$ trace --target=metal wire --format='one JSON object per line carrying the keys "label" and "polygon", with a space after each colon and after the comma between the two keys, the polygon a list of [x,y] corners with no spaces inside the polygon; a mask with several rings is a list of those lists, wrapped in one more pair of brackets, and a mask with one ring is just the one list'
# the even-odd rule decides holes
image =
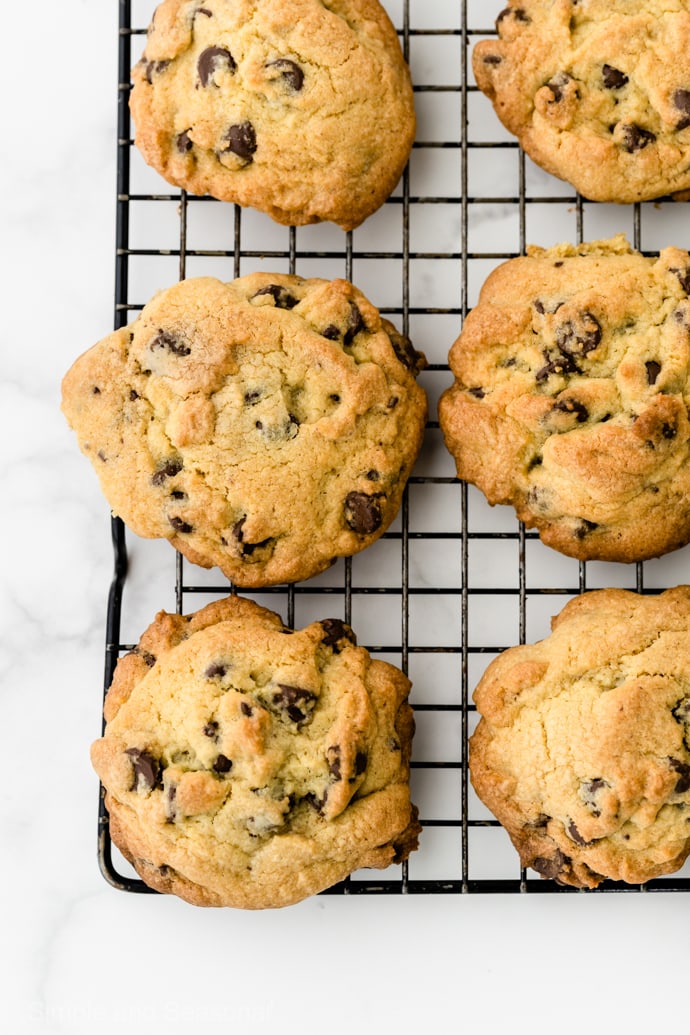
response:
{"label": "metal wire", "polygon": [[[426,433],[432,448],[410,479],[397,525],[380,540],[398,555],[394,574],[380,584],[370,585],[353,559],[342,561],[334,579],[263,590],[262,597],[293,625],[304,607],[318,606],[319,614],[339,612],[371,653],[388,656],[413,676],[413,702],[418,726],[429,729],[413,752],[412,784],[421,796],[421,848],[402,867],[358,873],[323,894],[574,893],[522,869],[499,824],[474,802],[468,772],[467,744],[476,716],[470,696],[482,667],[505,648],[530,638],[532,612],[542,599],[554,613],[566,598],[585,591],[590,581],[587,564],[573,562],[562,584],[534,584],[530,557],[541,547],[536,534],[517,524],[484,523],[476,518],[477,494],[438,464],[439,425],[433,409]],[[279,261],[295,274],[306,260],[338,261],[344,278],[355,281],[360,262],[393,262],[400,270],[399,303],[382,309],[407,335],[418,320],[455,324],[454,337],[473,302],[471,281],[486,267],[524,252],[529,239],[531,210],[537,203],[573,213],[575,239],[583,241],[586,211],[582,199],[568,193],[530,194],[525,157],[514,141],[476,139],[471,105],[478,91],[471,81],[468,56],[473,37],[492,35],[495,30],[468,25],[468,0],[461,0],[459,24],[443,29],[414,27],[411,14],[420,0],[403,0],[399,38],[407,59],[416,45],[454,44],[457,81],[415,84],[417,100],[451,97],[455,116],[441,139],[416,140],[412,156],[433,159],[442,151],[458,157],[457,190],[412,192],[410,169],[405,172],[400,191],[385,204],[401,211],[400,246],[382,251],[359,248],[357,231],[342,235],[342,248],[304,246],[300,230],[290,227],[285,248],[258,248],[241,208],[234,206],[232,239],[221,249],[190,248],[189,220],[196,207],[221,204],[178,191],[159,193],[131,192],[132,139],[128,105],[134,40],[146,31],[132,24],[132,0],[119,0],[119,54],[115,296],[114,327],[123,327],[146,303],[131,283],[132,259],[178,258],[178,277],[185,278],[194,259],[228,261],[236,278],[248,260]],[[114,570],[108,601],[104,685],[109,687],[118,657],[134,645],[122,642],[123,596],[128,577],[128,534],[119,519],[112,519]],[[172,202],[178,206],[179,235],[177,248],[131,247],[139,205],[163,206]],[[199,570],[171,551],[169,561],[177,612],[194,611],[201,596],[225,595],[234,590],[224,579],[200,578]],[[113,849],[101,787],[98,846],[100,870],[111,885],[128,892],[150,893]],[[516,159],[516,190],[490,197],[471,193],[471,163],[489,154],[497,160]],[[443,204],[459,215],[459,233],[450,245],[440,250],[413,248],[413,229]],[[473,217],[497,211],[516,211],[518,230],[514,249],[488,248],[471,233]],[[441,301],[420,305],[422,276],[417,263],[456,264],[457,271]],[[609,892],[688,890],[690,879],[679,874],[638,888],[606,881],[593,894]],[[447,352],[453,338],[441,345],[442,333],[436,332],[436,352],[423,376],[431,390],[448,378]],[[435,586],[418,577],[417,552],[443,557],[444,572],[456,572]],[[476,630],[486,610],[498,610],[509,606],[509,622],[492,622],[492,639]],[[438,641],[429,642],[419,632],[436,606],[449,621],[441,622]],[[498,553],[511,558],[489,581],[477,573],[477,566]],[[641,205],[634,209],[634,246],[642,247]],[[634,588],[645,593],[644,565],[634,566]],[[427,511],[450,511],[445,525],[423,516]],[[397,634],[382,617],[396,610],[400,614]],[[356,620],[361,612],[373,620],[359,625]]]}

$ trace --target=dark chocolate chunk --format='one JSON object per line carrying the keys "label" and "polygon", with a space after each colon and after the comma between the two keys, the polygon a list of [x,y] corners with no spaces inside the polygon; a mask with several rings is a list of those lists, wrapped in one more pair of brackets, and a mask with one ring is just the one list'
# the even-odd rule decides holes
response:
{"label": "dark chocolate chunk", "polygon": [[595,349],[601,341],[602,333],[601,326],[592,314],[584,311],[579,317],[577,321],[567,320],[556,329],[556,342],[562,353],[571,356],[584,356]]}
{"label": "dark chocolate chunk", "polygon": [[367,752],[363,750],[359,750],[356,754],[355,759],[355,777],[362,775],[366,770],[368,760],[368,756]]}
{"label": "dark chocolate chunk", "polygon": [[293,308],[297,305],[299,300],[292,295],[285,287],[281,285],[271,284],[258,290],[252,297],[253,298],[267,295],[273,297],[275,307],[289,310]]}
{"label": "dark chocolate chunk", "polygon": [[550,857],[538,857],[533,860],[532,864],[533,868],[543,876],[547,878],[557,880],[564,869],[570,865],[571,859],[557,849],[554,855]]}
{"label": "dark chocolate chunk", "polygon": [[573,80],[571,76],[566,73],[560,72],[545,84],[550,90],[553,96],[553,103],[560,103],[565,95],[565,89]]}
{"label": "dark chocolate chunk", "polygon": [[253,710],[251,706],[247,702],[243,701],[240,704],[240,709],[243,715],[249,717],[253,714]]}
{"label": "dark chocolate chunk", "polygon": [[329,340],[337,341],[340,337],[340,331],[338,327],[333,324],[329,324],[321,333],[323,337],[327,338]]}
{"label": "dark chocolate chunk", "polygon": [[569,837],[576,843],[581,846],[585,846],[590,843],[581,835],[574,822],[571,819],[566,826],[566,831]]}
{"label": "dark chocolate chunk", "polygon": [[531,20],[524,9],[519,8],[505,7],[498,15],[495,22],[497,30],[501,22],[505,19],[512,16],[517,21],[527,24],[531,22]]}
{"label": "dark chocolate chunk", "polygon": [[176,532],[187,534],[193,532],[193,526],[180,517],[178,516],[173,516],[168,518],[169,523]]}
{"label": "dark chocolate chunk", "polygon": [[236,63],[229,50],[219,46],[211,46],[202,51],[197,62],[197,68],[199,80],[203,88],[214,82],[213,78],[216,71],[224,68],[234,74],[237,67]]}
{"label": "dark chocolate chunk", "polygon": [[223,754],[219,754],[213,764],[213,770],[219,774],[224,774],[230,771],[233,765],[232,761]]}
{"label": "dark chocolate chunk", "polygon": [[157,785],[160,769],[159,762],[149,752],[136,748],[129,748],[124,751],[131,758],[134,776],[130,790],[134,791],[147,790],[153,790]]}
{"label": "dark chocolate chunk", "polygon": [[480,387],[473,387],[468,389],[468,393],[475,398],[480,399],[485,398],[486,393],[484,389]]}
{"label": "dark chocolate chunk", "polygon": [[672,710],[672,714],[676,721],[684,725],[690,725],[690,697],[687,697],[680,700]]}
{"label": "dark chocolate chunk", "polygon": [[690,790],[690,765],[680,760],[673,758],[668,759],[671,768],[680,776],[674,788],[674,793],[679,794],[683,794]]}
{"label": "dark chocolate chunk", "polygon": [[623,72],[608,64],[604,64],[602,70],[602,75],[604,86],[608,89],[619,89],[628,83],[629,79]]}
{"label": "dark chocolate chunk", "polygon": [[193,147],[193,142],[189,135],[189,131],[187,130],[179,134],[176,138],[176,148],[179,153],[183,154],[190,151]]}
{"label": "dark chocolate chunk", "polygon": [[560,412],[576,414],[577,423],[582,423],[586,422],[589,416],[589,412],[583,404],[572,398],[569,398],[560,400],[554,405],[553,409]]}
{"label": "dark chocolate chunk", "polygon": [[135,401],[139,399],[140,397],[136,390],[132,389],[131,388],[129,395],[130,402],[131,401]]}
{"label": "dark chocolate chunk", "polygon": [[322,798],[318,798],[314,792],[307,793],[304,797],[304,801],[308,803],[319,815],[323,815],[328,793],[326,788]]}
{"label": "dark chocolate chunk", "polygon": [[172,458],[165,461],[155,472],[151,479],[152,484],[158,486],[163,485],[166,479],[177,475],[183,468],[182,460],[178,458]]}
{"label": "dark chocolate chunk", "polygon": [[645,364],[647,380],[647,383],[651,386],[655,384],[661,370],[661,364],[656,361],[647,361]]}
{"label": "dark chocolate chunk", "polygon": [[188,356],[191,352],[191,347],[183,340],[178,336],[170,332],[159,329],[158,333],[149,343],[148,348],[152,351],[156,349],[164,349],[177,356],[183,357]]}
{"label": "dark chocolate chunk", "polygon": [[271,69],[275,69],[278,74],[277,76],[291,92],[298,92],[302,89],[304,80],[304,73],[300,66],[290,59],[284,58],[280,58],[266,63],[266,68]]}
{"label": "dark chocolate chunk", "polygon": [[422,370],[426,365],[426,360],[422,353],[417,351],[408,337],[399,333],[392,329],[388,329],[389,337],[397,358],[406,369],[411,371],[416,374]]}
{"label": "dark chocolate chunk", "polygon": [[348,494],[344,502],[344,515],[346,524],[355,532],[361,535],[371,535],[380,528],[382,521],[381,507],[379,500],[386,497],[380,494],[369,495],[365,493],[353,491]]}
{"label": "dark chocolate chunk", "polygon": [[344,335],[343,342],[345,347],[350,346],[355,337],[362,331],[366,329],[363,317],[360,310],[354,302],[350,301],[349,306],[350,308],[348,322],[348,327]]}
{"label": "dark chocolate chunk", "polygon": [[[242,545],[242,555],[249,557],[257,550],[268,546],[276,540],[271,537],[256,543],[245,542],[244,538],[243,529],[246,520],[246,516],[238,520],[232,528],[233,537]],[[261,422],[257,422],[257,426],[261,428]]]}
{"label": "dark chocolate chunk", "polygon": [[684,89],[678,89],[674,91],[672,99],[674,105],[682,115],[681,119],[676,125],[676,130],[681,130],[690,126],[690,90]]}
{"label": "dark chocolate chunk", "polygon": [[623,149],[629,153],[634,153],[656,141],[656,135],[650,131],[644,129],[634,124],[621,124],[622,144]]}
{"label": "dark chocolate chunk", "polygon": [[668,423],[663,423],[661,429],[663,438],[670,440],[675,438],[677,434],[677,430],[676,426]]}
{"label": "dark chocolate chunk", "polygon": [[611,785],[602,778],[597,777],[587,781],[583,781],[580,788],[580,793],[583,801],[590,811],[593,817],[598,818],[601,814],[601,810],[596,800],[598,793]]}
{"label": "dark chocolate chunk", "polygon": [[253,156],[257,149],[256,135],[252,122],[246,121],[242,123],[231,125],[224,138],[227,142],[227,146],[220,150],[223,153],[231,152],[249,164],[253,161]]}
{"label": "dark chocolate chunk", "polygon": [[503,59],[500,55],[494,54],[488,54],[483,57],[484,64],[491,65],[497,65],[501,63]]}
{"label": "dark chocolate chunk", "polygon": [[161,60],[159,61],[150,61],[146,63],[145,77],[148,84],[152,84],[153,76],[158,75],[164,71],[171,62],[170,60]]}
{"label": "dark chocolate chunk", "polygon": [[323,645],[332,649],[337,654],[341,652],[344,643],[356,644],[356,637],[352,629],[344,622],[338,619],[324,619],[320,623],[324,631],[324,636],[322,641]]}
{"label": "dark chocolate chunk", "polygon": [[316,696],[311,690],[284,684],[277,684],[278,689],[270,695],[270,705],[274,711],[285,715],[296,725],[301,726],[311,721],[317,700]]}
{"label": "dark chocolate chunk", "polygon": [[598,524],[585,519],[582,519],[575,531],[574,534],[577,539],[581,540],[583,539],[597,528]]}
{"label": "dark chocolate chunk", "polygon": [[550,356],[548,352],[544,352],[544,357],[547,361],[545,365],[536,372],[535,377],[538,383],[545,381],[552,374],[561,374],[561,375],[579,372],[579,368],[572,356],[564,354],[559,354],[555,357]]}
{"label": "dark chocolate chunk", "polygon": [[217,742],[219,738],[219,723],[213,719],[203,727],[203,734],[207,737]]}

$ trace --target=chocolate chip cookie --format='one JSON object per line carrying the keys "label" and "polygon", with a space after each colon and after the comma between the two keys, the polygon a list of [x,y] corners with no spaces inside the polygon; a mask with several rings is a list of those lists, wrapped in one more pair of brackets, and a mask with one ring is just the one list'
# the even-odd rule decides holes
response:
{"label": "chocolate chip cookie", "polygon": [[396,516],[407,479],[423,439],[427,396],[414,377],[425,361],[363,295],[350,283],[257,272],[225,284],[210,277],[183,281],[155,296],[132,324],[106,337],[77,360],[63,381],[63,409],[85,455],[93,462],[109,505],[139,536],[166,538],[195,564],[218,567],[238,585],[256,587],[305,579],[327,568],[338,557],[352,555],[376,541]]}
{"label": "chocolate chip cookie", "polygon": [[474,694],[481,720],[470,741],[470,772],[477,794],[504,826],[519,853],[522,865],[569,886],[593,888],[606,878],[638,884],[681,868],[690,851],[690,586],[681,586],[652,597],[615,589],[593,591],[571,600],[552,622],[552,634],[539,643],[510,648],[489,665]]}
{"label": "chocolate chip cookie", "polygon": [[527,527],[536,527],[544,543],[579,560],[637,561],[663,554],[690,542],[690,384],[690,255],[676,247],[665,248],[658,257],[642,256],[620,236],[607,241],[548,249],[530,248],[527,255],[503,263],[488,278],[449,355],[455,382],[442,396],[438,410],[445,441],[456,461],[458,476],[480,487],[490,503],[512,504]]}
{"label": "chocolate chip cookie", "polygon": [[132,72],[131,110],[136,128],[135,142],[147,163],[173,184],[190,192],[259,209],[280,223],[298,225],[329,220],[351,230],[381,206],[393,190],[407,162],[415,134],[415,116],[410,76],[395,30],[378,0],[198,0],[165,0],[158,7],[148,33],[144,55]]}
{"label": "chocolate chip cookie", "polygon": [[351,628],[335,618],[318,621],[297,632],[285,627],[279,616],[246,599],[231,597],[214,602],[190,617],[160,612],[133,652],[120,659],[105,704],[106,732],[92,747],[92,762],[105,787],[112,839],[148,885],[198,905],[257,909],[290,905],[329,887],[360,867],[383,867],[402,861],[416,847],[420,827],[409,794],[409,761],[415,720],[407,700],[410,684],[402,672],[358,647]]}
{"label": "chocolate chip cookie", "polygon": [[473,67],[478,87],[491,99],[498,117],[534,161],[550,173],[572,184],[584,197],[597,201],[628,203],[690,191],[690,11],[686,3],[634,2],[627,0],[562,0],[546,3],[542,0],[512,0],[497,18],[498,39],[481,40],[473,51]]}

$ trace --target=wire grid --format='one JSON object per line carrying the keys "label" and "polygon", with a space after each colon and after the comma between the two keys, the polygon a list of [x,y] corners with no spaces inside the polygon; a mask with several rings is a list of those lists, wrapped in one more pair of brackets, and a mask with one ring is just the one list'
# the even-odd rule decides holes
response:
{"label": "wire grid", "polygon": [[[502,127],[472,79],[470,55],[475,40],[496,34],[490,23],[502,6],[481,0],[389,0],[384,4],[398,30],[403,51],[412,68],[419,129],[408,168],[392,198],[360,228],[347,234],[331,226],[281,228],[259,213],[173,190],[144,165],[133,145],[129,113],[130,70],[142,50],[154,0],[119,0],[119,57],[115,328],[131,322],[153,292],[179,278],[207,274],[228,280],[256,269],[343,278],[353,281],[427,355],[430,364],[420,377],[431,402],[425,445],[409,483],[397,521],[372,547],[309,582],[245,593],[299,627],[322,617],[340,617],[353,626],[361,645],[410,674],[416,726],[410,785],[423,827],[419,848],[407,862],[382,872],[362,870],[322,894],[574,893],[523,868],[503,829],[473,794],[467,770],[467,743],[477,718],[470,694],[488,663],[507,647],[546,636],[550,618],[573,595],[609,584],[651,593],[676,584],[688,553],[632,566],[577,562],[551,552],[505,508],[489,508],[477,490],[458,481],[442,442],[435,410],[439,394],[450,382],[446,355],[486,276],[497,264],[525,252],[526,245],[578,241],[625,232],[636,248],[658,250],[678,237],[679,206],[662,202],[624,207],[587,203],[567,186],[536,168]],[[196,568],[164,544],[142,543],[113,518],[114,572],[107,609],[105,688],[109,687],[117,658],[133,646],[157,609],[191,612],[234,589],[219,573]],[[128,892],[151,893],[112,846],[101,787],[98,850],[101,872],[111,885]],[[688,890],[690,866],[677,874],[634,887],[607,881],[587,893]]]}

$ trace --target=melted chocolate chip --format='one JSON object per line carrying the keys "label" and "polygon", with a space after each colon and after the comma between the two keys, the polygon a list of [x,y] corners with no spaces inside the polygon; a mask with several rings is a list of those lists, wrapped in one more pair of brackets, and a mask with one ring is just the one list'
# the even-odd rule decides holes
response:
{"label": "melted chocolate chip", "polygon": [[328,748],[326,754],[329,774],[335,782],[342,780],[341,763],[341,749],[339,745],[335,745]]}
{"label": "melted chocolate chip", "polygon": [[158,61],[150,61],[146,63],[145,70],[145,78],[147,83],[152,84],[153,76],[158,75],[164,71],[171,62],[168,60],[162,60]]}
{"label": "melted chocolate chip", "polygon": [[569,837],[577,844],[581,846],[585,846],[589,843],[580,833],[575,824],[571,819],[566,826],[566,831]]}
{"label": "melted chocolate chip", "polygon": [[158,333],[149,343],[148,347],[150,350],[161,349],[168,351],[174,355],[182,357],[187,356],[191,353],[191,347],[182,339],[173,333],[159,329]]}
{"label": "melted chocolate chip", "polygon": [[230,771],[233,765],[232,761],[223,754],[219,754],[213,764],[213,770],[219,774],[224,774]]}
{"label": "melted chocolate chip", "polygon": [[583,423],[587,421],[589,416],[589,412],[585,406],[576,400],[570,398],[561,400],[554,405],[553,409],[562,412],[575,414],[578,423]]}
{"label": "melted chocolate chip", "polygon": [[140,397],[136,390],[132,389],[131,388],[129,395],[130,402],[131,401],[135,401],[139,399]]}
{"label": "melted chocolate chip", "polygon": [[228,666],[222,662],[212,662],[206,669],[203,676],[208,679],[221,678],[227,674]]}
{"label": "melted chocolate chip", "polygon": [[278,690],[270,694],[270,704],[273,710],[284,715],[297,725],[301,726],[311,721],[313,712],[317,699],[316,695],[310,690],[285,684],[277,684]]}
{"label": "melted chocolate chip", "polygon": [[670,440],[675,438],[677,434],[677,430],[676,426],[668,423],[663,423],[661,429],[663,438]]}
{"label": "melted chocolate chip", "polygon": [[160,769],[159,763],[149,752],[136,748],[125,749],[125,754],[129,756],[132,762],[134,778],[130,790],[135,791],[154,789],[158,781]]}
{"label": "melted chocolate chip", "polygon": [[473,387],[468,389],[468,393],[475,398],[479,399],[483,399],[485,397],[486,393],[484,389],[480,387]]}
{"label": "melted chocolate chip", "polygon": [[602,334],[601,326],[592,314],[588,312],[582,312],[577,321],[567,320],[556,329],[556,342],[561,352],[567,355],[580,357],[585,355],[597,348],[601,340]]}
{"label": "melted chocolate chip", "polygon": [[410,371],[417,372],[423,368],[426,362],[422,354],[415,349],[409,338],[390,329],[389,336],[396,356],[403,366]]}
{"label": "melted chocolate chip", "polygon": [[178,516],[173,516],[168,518],[169,523],[176,532],[187,534],[193,532],[193,526],[180,517]]}
{"label": "melted chocolate chip", "polygon": [[355,337],[362,331],[366,329],[363,317],[360,310],[354,302],[349,301],[349,310],[348,327],[344,335],[343,342],[345,347],[350,346]]}
{"label": "melted chocolate chip", "polygon": [[253,713],[253,709],[247,702],[243,701],[240,704],[240,709],[243,715],[250,717]]}
{"label": "melted chocolate chip", "polygon": [[328,793],[327,789],[326,789],[322,798],[318,798],[314,792],[307,793],[304,797],[304,801],[308,803],[319,815],[323,815]]}
{"label": "melted chocolate chip", "polygon": [[213,719],[203,727],[203,735],[217,742],[219,738],[219,723]]}
{"label": "melted chocolate chip", "polygon": [[194,16],[199,15],[203,15],[209,17],[213,17],[213,12],[203,7],[199,7],[194,11]]}
{"label": "melted chocolate chip", "polygon": [[494,54],[488,54],[483,57],[484,64],[491,65],[495,66],[501,64],[503,59],[500,55]]}
{"label": "melted chocolate chip", "polygon": [[350,626],[338,619],[324,619],[320,623],[324,631],[324,635],[322,641],[323,645],[331,649],[337,654],[341,652],[342,647],[345,643],[356,644],[356,637]]}
{"label": "melted chocolate chip", "polygon": [[563,99],[565,95],[565,88],[573,81],[571,76],[566,73],[559,73],[550,80],[546,85],[550,90],[553,96],[553,101],[548,103],[560,103]]}
{"label": "melted chocolate chip", "polygon": [[589,534],[597,529],[598,524],[585,519],[582,519],[574,533],[575,537],[580,540],[584,539]]}
{"label": "melted chocolate chip", "polygon": [[166,479],[177,475],[183,468],[182,460],[178,458],[172,458],[164,462],[155,472],[151,479],[151,483],[156,486],[162,486]]}
{"label": "melted chocolate chip", "polygon": [[280,58],[266,64],[266,69],[275,69],[279,76],[277,76],[290,91],[294,92],[298,92],[302,89],[304,80],[304,73],[300,66],[290,59],[284,58]]}
{"label": "melted chocolate chip", "polygon": [[686,793],[690,788],[690,765],[675,758],[668,758],[671,768],[680,776],[674,788],[674,793],[679,794]]}
{"label": "melted chocolate chip", "polygon": [[299,300],[292,295],[283,285],[270,284],[260,289],[251,297],[255,298],[263,296],[272,296],[275,306],[278,308],[289,310],[293,308],[297,305]]}
{"label": "melted chocolate chip", "polygon": [[183,154],[189,152],[193,147],[193,142],[189,135],[189,131],[187,130],[179,134],[176,138],[176,148],[179,153]]}
{"label": "melted chocolate chip", "polygon": [[257,149],[256,135],[252,122],[246,121],[239,124],[231,125],[224,138],[227,142],[227,146],[221,149],[221,153],[231,152],[249,164],[253,161],[253,156]]}
{"label": "melted chocolate chip", "polygon": [[647,383],[651,386],[655,384],[661,370],[661,364],[656,361],[647,361],[645,364]]}
{"label": "melted chocolate chip", "polygon": [[344,500],[344,515],[346,524],[355,532],[361,535],[371,535],[380,528],[382,521],[382,515],[379,500],[383,498],[383,494],[370,495],[360,492],[350,492]]}
{"label": "melted chocolate chip", "polygon": [[682,269],[678,268],[674,268],[670,270],[678,278],[679,282],[685,293],[690,295],[690,266]]}
{"label": "melted chocolate chip", "polygon": [[644,129],[634,124],[621,124],[620,128],[622,137],[622,148],[629,153],[634,153],[656,141],[656,135],[650,131]]}
{"label": "melted chocolate chip", "polygon": [[202,51],[197,62],[197,70],[201,87],[206,87],[213,82],[214,75],[217,70],[224,69],[232,73],[236,72],[237,65],[229,50],[223,47],[211,46]]}
{"label": "melted chocolate chip", "polygon": [[340,331],[338,327],[333,324],[329,324],[321,333],[321,335],[329,340],[335,341],[339,340],[340,336]]}
{"label": "melted chocolate chip", "polygon": [[611,65],[604,64],[602,70],[602,75],[604,86],[608,89],[620,89],[629,82],[628,76]]}
{"label": "melted chocolate chip", "polygon": [[682,115],[681,119],[676,125],[676,130],[681,130],[690,126],[690,90],[684,89],[676,89],[673,95],[672,100],[675,107]]}
{"label": "melted chocolate chip", "polygon": [[524,9],[519,8],[505,7],[498,15],[495,22],[497,30],[502,21],[507,18],[512,16],[517,21],[527,24],[531,22],[531,20]]}
{"label": "melted chocolate chip", "polygon": [[545,365],[536,372],[535,377],[537,382],[540,383],[548,379],[551,374],[557,374],[561,375],[579,372],[579,368],[571,356],[563,354],[559,354],[553,358],[545,352],[544,357],[547,361]]}
{"label": "melted chocolate chip", "polygon": [[363,750],[359,750],[356,754],[355,759],[355,777],[362,775],[366,770],[368,760],[368,756],[367,752]]}
{"label": "melted chocolate chip", "polygon": [[678,702],[676,706],[672,710],[672,714],[676,721],[684,725],[690,725],[690,697],[686,697]]}
{"label": "melted chocolate chip", "polygon": [[175,801],[176,797],[177,786],[174,784],[170,784],[167,790],[165,802],[166,806],[166,820],[171,823],[174,822],[177,817],[177,810]]}
{"label": "melted chocolate chip", "polygon": [[244,404],[248,406],[252,406],[256,404],[261,398],[262,394],[261,390],[256,389],[245,392],[244,397]]}

